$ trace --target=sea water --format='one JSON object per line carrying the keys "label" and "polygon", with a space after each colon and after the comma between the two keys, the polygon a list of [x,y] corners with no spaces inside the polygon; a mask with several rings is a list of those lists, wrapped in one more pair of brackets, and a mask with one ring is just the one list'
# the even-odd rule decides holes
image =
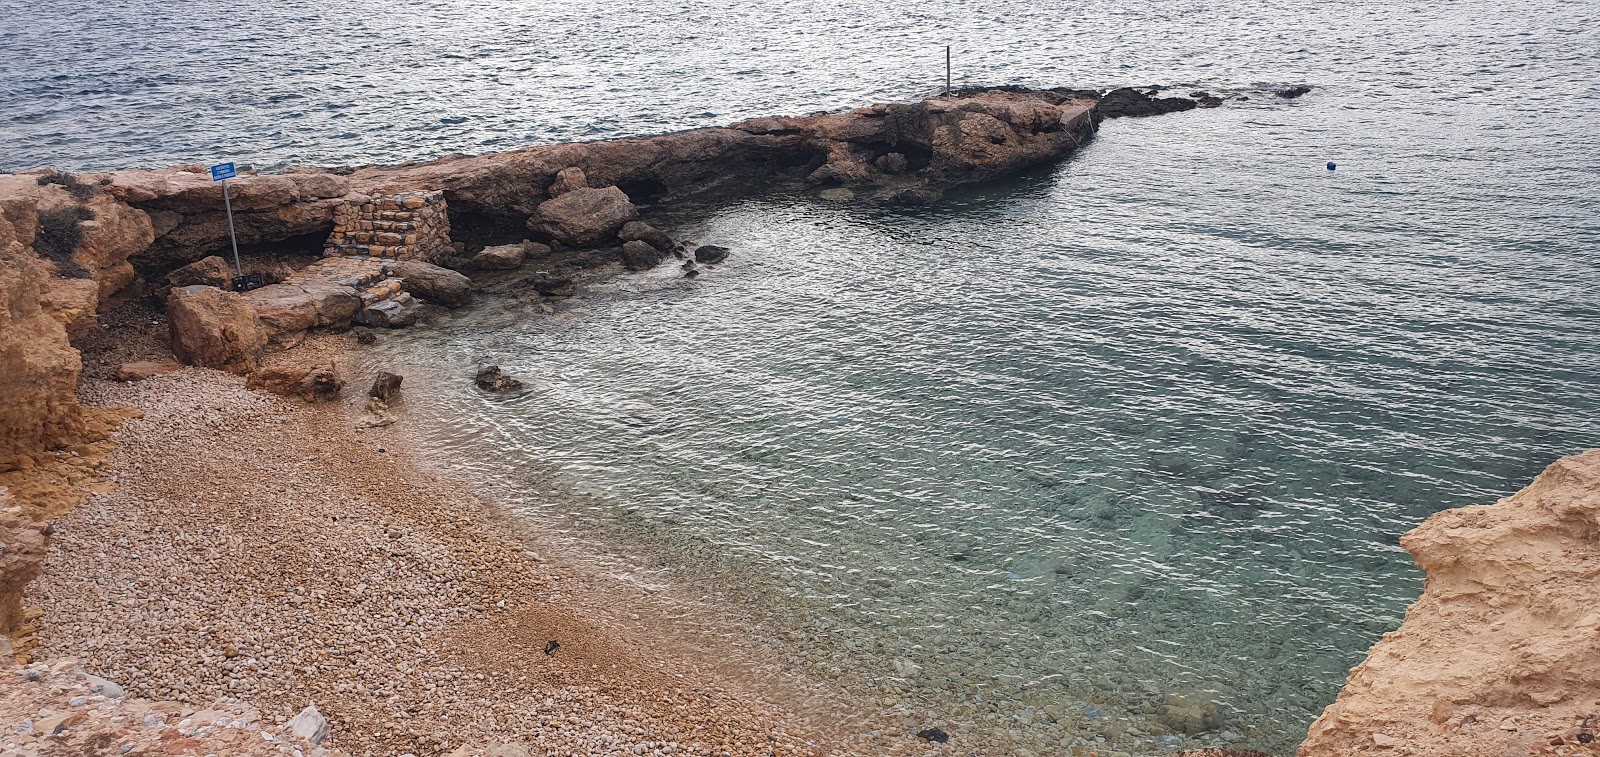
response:
{"label": "sea water", "polygon": [[[798,3],[505,3],[50,6],[0,3],[0,166],[83,168],[231,159],[263,165],[389,161],[651,131],[926,95],[942,80],[943,44],[954,44],[958,82],[1107,85],[1159,82],[1247,98],[1210,110],[1110,123],[1071,160],[1003,183],[959,190],[934,207],[901,211],[782,193],[678,213],[676,234],[734,249],[728,262],[689,281],[674,266],[599,282],[547,314],[523,297],[490,295],[433,330],[389,334],[361,360],[406,373],[406,429],[454,460],[509,506],[624,564],[647,563],[751,620],[742,633],[772,641],[776,666],[838,686],[872,710],[949,728],[960,744],[991,754],[1104,742],[1138,755],[1229,742],[1287,755],[1372,642],[1397,626],[1422,581],[1397,538],[1435,511],[1508,495],[1558,456],[1600,444],[1600,193],[1599,10],[1588,2],[1308,3]],[[485,396],[466,379],[490,361],[529,384],[519,395]],[[1316,89],[1295,101],[1270,96],[1274,86],[1305,82]]]}

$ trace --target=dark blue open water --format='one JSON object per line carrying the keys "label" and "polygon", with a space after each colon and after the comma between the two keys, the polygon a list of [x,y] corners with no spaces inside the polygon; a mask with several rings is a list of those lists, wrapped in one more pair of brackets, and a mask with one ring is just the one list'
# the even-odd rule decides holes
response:
{"label": "dark blue open water", "polygon": [[[553,319],[494,300],[438,331],[389,338],[369,358],[407,373],[408,424],[538,521],[571,527],[594,546],[675,574],[752,618],[751,633],[788,650],[773,664],[839,684],[885,723],[941,722],[979,754],[1048,754],[1099,738],[1132,755],[1230,741],[1287,754],[1373,640],[1397,625],[1421,583],[1396,537],[1441,508],[1491,501],[1516,489],[1557,456],[1600,443],[1600,6],[1593,2],[1115,3],[520,3],[0,4],[0,166],[86,168],[232,159],[264,165],[390,161],[653,131],[925,95],[942,78],[942,44],[955,44],[959,82],[1095,85],[1160,82],[1252,96],[1213,110],[1113,123],[1066,164],[908,214],[791,195],[752,199],[714,212],[680,231],[736,250],[729,263],[689,283],[669,269],[603,283]],[[460,379],[485,358],[528,380],[529,392],[507,399],[481,397]],[[1218,707],[1222,721],[1201,734],[1174,734],[1156,713],[1173,697]],[[1295,102],[1261,97],[1259,86],[1304,82],[1318,89]]]}

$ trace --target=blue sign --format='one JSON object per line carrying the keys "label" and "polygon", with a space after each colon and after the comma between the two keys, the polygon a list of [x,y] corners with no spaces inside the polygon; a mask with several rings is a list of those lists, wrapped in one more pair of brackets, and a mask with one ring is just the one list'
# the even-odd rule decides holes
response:
{"label": "blue sign", "polygon": [[235,164],[231,162],[212,166],[210,170],[213,181],[219,181],[236,177]]}

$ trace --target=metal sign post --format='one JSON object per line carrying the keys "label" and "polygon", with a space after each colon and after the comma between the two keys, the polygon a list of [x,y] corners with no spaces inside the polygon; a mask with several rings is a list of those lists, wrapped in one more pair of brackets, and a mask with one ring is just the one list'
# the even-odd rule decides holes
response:
{"label": "metal sign post", "polygon": [[230,235],[237,275],[243,275],[237,244],[236,232],[231,211],[231,201],[227,187],[226,180],[236,176],[235,164],[231,162],[212,166],[210,170],[213,181],[221,182],[230,229]]}
{"label": "metal sign post", "polygon": [[231,210],[231,199],[226,182],[228,178],[233,178],[237,175],[234,162],[230,162],[211,166],[210,170],[213,181],[221,183],[230,230],[230,236],[236,272],[236,276],[233,281],[233,287],[235,291],[245,291],[259,287],[261,283],[251,280],[259,277],[247,277],[243,274],[241,261],[238,250],[236,230]]}

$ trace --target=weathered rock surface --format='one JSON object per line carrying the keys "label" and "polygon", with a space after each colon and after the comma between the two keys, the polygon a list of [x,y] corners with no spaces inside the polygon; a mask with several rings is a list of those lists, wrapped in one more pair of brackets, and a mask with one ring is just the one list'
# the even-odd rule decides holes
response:
{"label": "weathered rock surface", "polygon": [[536,273],[530,280],[532,287],[541,295],[556,297],[567,297],[576,294],[576,283],[572,277],[559,274],[542,271]]}
{"label": "weathered rock surface", "polygon": [[632,240],[624,243],[622,249],[622,255],[624,263],[630,270],[643,270],[651,268],[658,264],[666,255],[666,253],[641,240]]}
{"label": "weathered rock surface", "polygon": [[247,388],[265,391],[287,397],[298,398],[306,402],[325,402],[335,400],[343,388],[344,382],[337,374],[333,366],[275,366],[260,369],[249,375],[246,382]]}
{"label": "weathered rock surface", "polygon": [[414,324],[418,317],[416,300],[408,293],[403,292],[393,298],[380,301],[366,307],[356,314],[355,322],[360,325],[372,327],[399,328],[406,327]]}
{"label": "weathered rock surface", "polygon": [[640,214],[626,194],[615,186],[600,189],[580,188],[571,190],[539,205],[534,220],[530,220],[530,226],[565,244],[577,247],[592,247],[616,240],[617,234],[627,222],[637,220]]}
{"label": "weathered rock surface", "polygon": [[343,752],[318,747],[289,729],[265,722],[258,711],[234,699],[220,700],[203,709],[177,702],[122,698],[121,687],[85,673],[72,659],[14,667],[0,659],[0,721],[6,724],[4,755],[20,757],[115,755],[226,755],[230,757],[277,757],[283,754],[319,754],[323,757],[338,757]]}
{"label": "weathered rock surface", "polygon": [[1600,738],[1593,716],[1600,715],[1600,448],[1557,461],[1521,491],[1493,505],[1440,511],[1400,540],[1427,575],[1423,595],[1408,611],[1403,625],[1373,646],[1366,661],[1353,670],[1338,698],[1313,725],[1298,753],[1303,757],[1355,757],[1371,755],[1431,757],[1549,753],[1564,754]]}
{"label": "weathered rock surface", "polygon": [[241,299],[257,313],[268,336],[270,348],[280,350],[290,348],[302,342],[307,331],[318,327],[341,328],[349,325],[363,304],[354,287],[326,280],[302,280],[269,285],[244,293]]}
{"label": "weathered rock surface", "polygon": [[164,297],[171,289],[194,285],[204,285],[222,288],[228,288],[235,273],[234,268],[221,257],[213,255],[183,266],[172,271],[166,277],[162,291],[158,291],[158,295]]}
{"label": "weathered rock surface", "polygon": [[[0,638],[8,639],[22,629],[24,621],[23,604],[23,589],[27,583],[40,575],[46,553],[45,524],[24,516],[19,508],[14,505],[4,487],[0,487]],[[0,660],[0,666],[7,664],[10,660]]]}
{"label": "weathered rock surface", "polygon": [[391,273],[401,279],[403,290],[425,300],[449,307],[458,307],[465,304],[471,296],[472,282],[466,275],[432,264],[420,261],[404,261],[391,266]]}
{"label": "weathered rock surface", "polygon": [[119,366],[116,375],[116,380],[126,382],[144,380],[159,375],[176,371],[182,367],[178,364],[164,361],[133,361]]}
{"label": "weathered rock surface", "polygon": [[468,267],[477,270],[509,270],[518,268],[522,265],[527,255],[529,242],[518,243],[486,247],[468,260]]}
{"label": "weathered rock surface", "polygon": [[248,374],[258,368],[260,356],[268,341],[268,334],[262,327],[255,308],[246,303],[239,294],[203,285],[194,285],[174,290],[167,300],[166,307],[173,351],[180,361],[193,365],[220,369],[239,374]]}
{"label": "weathered rock surface", "polygon": [[547,191],[550,198],[555,198],[578,189],[588,188],[587,179],[582,169],[575,167],[568,167],[559,171]]}
{"label": "weathered rock surface", "polygon": [[85,434],[84,414],[75,394],[81,362],[78,352],[71,347],[66,325],[51,312],[55,304],[52,285],[63,280],[52,277],[48,265],[30,251],[38,215],[30,202],[0,200],[0,474],[32,463],[32,453],[77,443]]}
{"label": "weathered rock surface", "polygon": [[625,243],[631,241],[642,241],[661,251],[666,252],[670,251],[674,248],[674,244],[669,235],[653,226],[642,221],[630,221],[621,228],[617,238]]}

